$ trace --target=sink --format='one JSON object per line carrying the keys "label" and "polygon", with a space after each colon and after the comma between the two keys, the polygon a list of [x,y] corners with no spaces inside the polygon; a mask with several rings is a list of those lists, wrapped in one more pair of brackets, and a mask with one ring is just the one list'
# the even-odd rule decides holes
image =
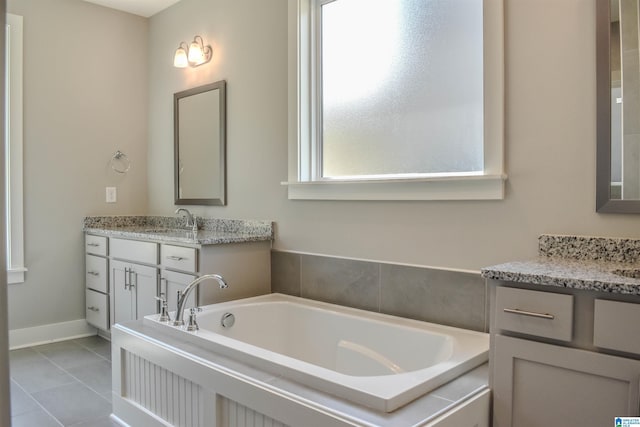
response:
{"label": "sink", "polygon": [[627,269],[616,269],[611,271],[613,274],[629,278],[640,279],[640,269],[636,268],[631,268]]}

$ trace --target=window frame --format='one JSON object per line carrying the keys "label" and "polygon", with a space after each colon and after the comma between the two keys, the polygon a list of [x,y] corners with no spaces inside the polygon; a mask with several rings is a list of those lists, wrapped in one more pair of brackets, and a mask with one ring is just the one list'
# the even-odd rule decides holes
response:
{"label": "window frame", "polygon": [[288,65],[289,82],[288,181],[282,184],[288,186],[288,199],[317,200],[494,200],[504,199],[504,185],[506,178],[504,167],[504,13],[503,0],[483,0],[483,29],[484,153],[484,167],[481,173],[442,174],[427,177],[388,179],[363,179],[345,180],[320,178],[321,155],[318,151],[321,82],[316,78],[319,74],[319,59],[320,49],[316,34],[320,24],[319,7],[334,0],[290,0],[288,22],[289,22]]}
{"label": "window frame", "polygon": [[10,285],[25,282],[24,250],[23,187],[23,16],[6,13],[6,47],[5,114],[5,162],[6,199],[5,203],[6,215],[7,252],[7,281]]}

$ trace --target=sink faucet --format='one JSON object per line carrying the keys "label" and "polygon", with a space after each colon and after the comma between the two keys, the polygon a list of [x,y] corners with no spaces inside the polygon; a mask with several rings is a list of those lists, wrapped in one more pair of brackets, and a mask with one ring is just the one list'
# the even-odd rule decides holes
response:
{"label": "sink faucet", "polygon": [[195,287],[205,280],[212,279],[217,281],[220,289],[228,288],[228,284],[226,282],[223,277],[217,274],[207,274],[197,278],[190,283],[183,291],[178,291],[178,298],[175,319],[172,324],[174,326],[183,326],[184,324],[183,315],[184,317],[184,306],[188,297]]}
{"label": "sink faucet", "polygon": [[176,215],[180,213],[181,212],[185,212],[186,224],[187,227],[191,227],[193,232],[197,231],[197,221],[196,219],[187,208],[178,208],[175,212]]}

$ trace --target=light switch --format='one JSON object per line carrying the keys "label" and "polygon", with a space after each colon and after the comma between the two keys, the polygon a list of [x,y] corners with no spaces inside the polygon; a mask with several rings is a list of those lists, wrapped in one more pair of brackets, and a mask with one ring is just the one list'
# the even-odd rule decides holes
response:
{"label": "light switch", "polygon": [[116,187],[106,187],[106,202],[109,203],[115,203],[117,199],[117,194]]}

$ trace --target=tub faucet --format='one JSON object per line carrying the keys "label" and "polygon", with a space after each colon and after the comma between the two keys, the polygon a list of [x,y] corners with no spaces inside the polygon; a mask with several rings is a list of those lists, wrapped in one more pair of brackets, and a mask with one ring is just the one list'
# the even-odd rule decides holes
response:
{"label": "tub faucet", "polygon": [[178,291],[177,309],[176,310],[175,319],[172,324],[174,326],[183,326],[184,324],[183,315],[184,317],[184,306],[188,297],[195,287],[205,280],[209,279],[213,279],[217,281],[220,289],[228,288],[228,285],[221,275],[213,274],[207,274],[197,278],[190,283],[183,291]]}
{"label": "tub faucet", "polygon": [[180,213],[180,212],[184,212],[185,213],[186,223],[186,227],[191,227],[193,231],[197,231],[197,221],[196,219],[187,208],[178,208],[175,212],[176,215]]}

